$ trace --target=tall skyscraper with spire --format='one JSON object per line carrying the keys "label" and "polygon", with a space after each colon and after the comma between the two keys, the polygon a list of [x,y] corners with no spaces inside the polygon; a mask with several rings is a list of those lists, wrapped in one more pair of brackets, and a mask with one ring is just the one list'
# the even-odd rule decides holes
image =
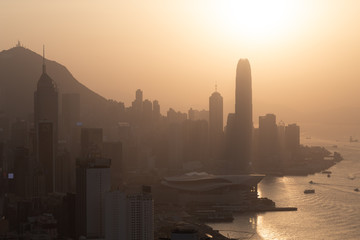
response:
{"label": "tall skyscraper with spire", "polygon": [[221,95],[217,90],[217,86],[215,86],[215,90],[209,98],[209,135],[210,145],[211,157],[215,159],[219,159],[221,157],[223,138],[223,98]]}
{"label": "tall skyscraper with spire", "polygon": [[236,148],[235,153],[235,157],[236,165],[240,166],[240,171],[247,169],[251,160],[252,133],[253,132],[252,109],[252,87],[251,70],[250,65],[248,59],[239,59],[236,72],[236,81],[235,122],[235,144]]}
{"label": "tall skyscraper with spire", "polygon": [[[42,74],[39,79],[37,84],[37,88],[34,94],[34,121],[36,136],[36,155],[39,162],[42,165],[45,176],[46,192],[53,192],[55,184],[55,157],[57,148],[58,136],[58,91],[56,83],[49,77],[46,71],[45,58],[45,52],[43,49],[43,57]],[[41,144],[46,141],[40,141],[42,131],[39,131],[43,128],[38,127],[44,122],[50,123],[52,126],[52,146],[42,146]],[[48,153],[40,152],[38,151],[49,151]]]}

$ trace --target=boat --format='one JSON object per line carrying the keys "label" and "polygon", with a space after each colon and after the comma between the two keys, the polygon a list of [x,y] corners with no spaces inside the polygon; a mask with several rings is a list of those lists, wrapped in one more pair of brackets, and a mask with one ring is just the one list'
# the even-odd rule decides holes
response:
{"label": "boat", "polygon": [[358,139],[354,139],[351,135],[350,137],[349,142],[358,142]]}
{"label": "boat", "polygon": [[359,192],[360,191],[359,188],[355,188],[354,190],[355,192]]}
{"label": "boat", "polygon": [[304,189],[304,194],[310,194],[315,193],[315,190],[313,189],[306,189],[305,191]]}
{"label": "boat", "polygon": [[311,180],[310,182],[309,180],[309,184],[313,184],[315,183]]}
{"label": "boat", "polygon": [[327,175],[328,179],[331,175],[329,174]]}

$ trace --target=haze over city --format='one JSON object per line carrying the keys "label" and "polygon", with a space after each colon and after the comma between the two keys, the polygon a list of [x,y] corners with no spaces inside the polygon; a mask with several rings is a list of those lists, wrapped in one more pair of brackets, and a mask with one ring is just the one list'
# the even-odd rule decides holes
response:
{"label": "haze over city", "polygon": [[345,2],[325,0],[306,1],[264,0],[239,0],[109,1],[91,0],[66,1],[27,0],[9,1],[0,1],[0,239],[78,239],[133,240],[229,240],[358,239],[360,234],[360,98],[358,92],[360,88],[360,1],[350,0]]}
{"label": "haze over city", "polygon": [[197,109],[207,109],[208,94],[213,91],[216,83],[224,98],[224,115],[234,110],[234,84],[236,63],[239,58],[248,58],[252,63],[254,116],[275,111],[283,121],[318,122],[355,124],[359,122],[359,113],[351,109],[360,107],[358,94],[360,73],[359,67],[360,49],[356,46],[360,40],[358,13],[360,6],[358,1],[212,1],[136,1],[132,2],[106,1],[19,1],[0,1],[1,50],[13,47],[18,39],[26,47],[38,53],[42,53],[42,44],[46,45],[48,59],[56,61],[66,66],[76,79],[104,97],[121,101],[130,106],[136,89],[142,88],[145,98],[160,100],[163,114],[170,107],[185,112],[191,107]]}

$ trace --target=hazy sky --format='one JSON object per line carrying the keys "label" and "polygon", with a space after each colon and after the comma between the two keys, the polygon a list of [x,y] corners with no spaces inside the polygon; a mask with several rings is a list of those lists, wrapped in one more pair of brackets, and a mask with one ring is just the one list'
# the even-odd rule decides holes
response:
{"label": "hazy sky", "polygon": [[360,106],[360,10],[360,1],[355,0],[289,1],[251,0],[247,1],[175,0],[111,1],[89,0],[0,0],[0,51],[14,46],[18,40],[34,51],[40,53],[45,43],[47,57],[66,66],[79,81],[105,97],[125,102],[128,107],[134,98],[136,89],[143,89],[145,99],[159,100],[164,115],[169,107],[186,112],[190,107],[197,109],[208,109],[208,98],[214,90],[216,81],[219,92],[224,96],[225,113],[234,111],[235,85],[235,72],[238,59],[248,57],[252,69],[253,87],[254,121],[261,115],[271,112],[287,122],[299,121],[302,115],[310,115],[324,110],[357,108],[354,112],[359,112]]}

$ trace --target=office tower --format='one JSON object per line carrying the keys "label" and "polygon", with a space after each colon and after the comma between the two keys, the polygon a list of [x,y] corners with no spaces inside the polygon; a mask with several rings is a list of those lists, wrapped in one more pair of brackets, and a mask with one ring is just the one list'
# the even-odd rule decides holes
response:
{"label": "office tower", "polygon": [[[234,160],[236,156],[237,146],[237,142],[235,141],[236,137],[235,126],[235,113],[229,113],[227,119],[227,123],[225,127],[225,138],[226,146],[225,153],[226,159],[230,160],[230,163],[234,163]],[[234,170],[236,169],[234,168],[233,168]]]}
{"label": "office tower", "polygon": [[220,93],[215,90],[215,91],[209,98],[209,133],[210,149],[211,157],[216,159],[220,158],[222,150],[223,134],[223,99]]}
{"label": "office tower", "polygon": [[103,145],[103,156],[111,159],[111,184],[113,187],[117,187],[121,184],[122,174],[124,172],[123,167],[123,146],[122,142],[118,141],[116,142],[104,142]]}
{"label": "office tower", "polygon": [[[58,89],[56,83],[48,75],[46,71],[45,58],[43,55],[43,67],[42,74],[37,84],[37,88],[34,94],[34,115],[35,133],[38,133],[37,129],[38,129],[39,122],[45,120],[52,123],[53,140],[52,141],[56,152],[57,147],[58,137]],[[36,141],[38,141],[38,135]],[[36,148],[37,152],[39,150]]]}
{"label": "office tower", "polygon": [[278,129],[276,123],[276,116],[273,114],[267,114],[264,116],[259,116],[259,131],[258,138],[259,149],[258,149],[261,165],[265,166],[271,166],[273,167],[279,163],[279,157],[277,156],[279,152],[278,137]]}
{"label": "office tower", "polygon": [[76,218],[76,224],[77,236],[83,236],[89,239],[94,238],[103,238],[105,234],[105,226],[104,222],[105,216],[105,194],[111,189],[110,164],[111,160],[102,158],[90,158],[92,159],[77,160],[76,177],[76,209],[77,213]]}
{"label": "office tower", "polygon": [[294,153],[299,148],[300,144],[300,128],[298,125],[294,124],[289,124],[289,125],[285,127],[285,142],[286,150],[291,151],[289,152]]}
{"label": "office tower", "polygon": [[144,118],[143,120],[148,123],[152,121],[153,115],[152,117],[153,111],[153,106],[151,101],[147,99],[143,101],[143,118]]}
{"label": "office tower", "polygon": [[236,153],[235,158],[236,164],[240,169],[237,170],[243,171],[247,169],[251,160],[252,133],[253,129],[252,114],[252,86],[251,71],[249,61],[246,59],[240,59],[237,66],[236,77],[235,116],[235,130],[236,138],[234,139],[236,144]]}
{"label": "office tower", "polygon": [[153,118],[155,121],[159,120],[161,115],[160,110],[160,106],[158,101],[156,100],[154,100],[153,103]]}
{"label": "office tower", "polygon": [[206,165],[208,158],[208,133],[209,135],[208,125],[207,121],[203,120],[191,121],[193,120],[187,120],[183,122],[182,126],[183,144],[182,143],[183,151],[183,163],[190,162],[200,162]]}
{"label": "office tower", "polygon": [[14,174],[15,190],[15,194],[18,196],[22,197],[26,197],[30,196],[30,190],[31,188],[29,178],[30,173],[29,164],[29,151],[27,148],[23,147],[16,147],[14,150]]}
{"label": "office tower", "polygon": [[136,240],[140,239],[145,240],[154,240],[154,205],[153,200],[151,194],[147,193],[143,193],[141,194],[135,194],[127,196],[127,230],[128,240]]}
{"label": "office tower", "polygon": [[38,160],[41,166],[44,175],[45,185],[45,193],[51,193],[55,191],[55,154],[54,139],[53,135],[54,133],[53,122],[45,121],[40,121],[38,124],[38,130],[37,134],[38,138],[37,144],[38,146]]}
{"label": "office tower", "polygon": [[65,193],[70,191],[71,187],[71,176],[72,170],[75,171],[75,161],[72,166],[70,152],[67,150],[63,143],[58,145],[60,146],[59,147],[56,159],[55,160],[55,191],[58,192]]}
{"label": "office tower", "polygon": [[126,210],[127,205],[127,201],[126,194],[119,190],[114,190],[116,191],[107,192],[105,198],[105,240],[128,240],[127,233],[127,208]]}
{"label": "office tower", "polygon": [[62,94],[62,118],[63,128],[65,136],[65,139],[68,139],[72,137],[72,134],[74,129],[80,121],[80,95],[76,93],[65,93],[67,94]]}
{"label": "office tower", "polygon": [[102,129],[100,128],[82,128],[81,131],[81,154],[83,158],[88,158],[99,157],[102,155],[103,149],[103,136]]}

